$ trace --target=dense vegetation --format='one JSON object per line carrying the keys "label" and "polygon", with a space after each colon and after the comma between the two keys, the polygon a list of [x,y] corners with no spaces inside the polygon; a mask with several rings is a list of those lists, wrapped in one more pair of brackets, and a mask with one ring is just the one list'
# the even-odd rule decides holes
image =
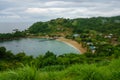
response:
{"label": "dense vegetation", "polygon": [[[120,78],[120,59],[116,59],[118,60],[114,60],[108,64],[106,63],[96,64],[89,64],[91,65],[86,64],[82,65],[84,64],[78,64],[72,65],[67,68],[63,68],[60,66],[51,66],[43,68],[42,68],[38,70],[34,67],[26,66],[22,68],[18,68],[17,70],[12,70],[11,72],[11,70],[3,72],[0,73],[0,79],[3,80],[9,80],[7,79],[12,80],[119,80]],[[102,66],[104,65],[102,64],[107,64],[107,65]]]}
{"label": "dense vegetation", "polygon": [[26,32],[24,31],[20,31],[16,29],[13,33],[0,33],[0,41],[10,40],[17,39],[21,38],[26,37]]}
{"label": "dense vegetation", "polygon": [[[48,51],[45,55],[41,55],[35,58],[31,57],[33,56],[28,56],[24,54],[26,53],[19,53],[15,55],[9,51],[7,51],[4,47],[0,47],[0,80],[38,80],[76,80],[82,79],[80,80],[102,80],[100,79],[107,80],[119,80],[120,76],[120,64],[120,58],[119,60],[120,54],[119,56],[120,51],[118,51],[118,54],[114,53],[110,55],[105,55],[109,53],[107,53],[104,55],[91,54],[91,53],[82,54],[82,55],[70,53],[71,54],[65,54],[57,56],[51,52]],[[120,48],[120,46],[116,46],[119,48]],[[117,60],[114,60],[115,59]]]}
{"label": "dense vegetation", "polygon": [[[59,18],[55,19],[45,22],[39,22],[35,23],[29,28],[29,32],[33,34],[43,34],[43,33],[45,34],[52,33],[54,34],[59,32],[66,33],[64,32],[68,31],[68,33],[82,33],[86,30],[94,30],[98,32],[107,33],[118,34],[116,35],[120,34],[120,16],[115,16],[117,17],[101,17],[85,18],[69,19]],[[63,34],[66,35],[68,34]]]}

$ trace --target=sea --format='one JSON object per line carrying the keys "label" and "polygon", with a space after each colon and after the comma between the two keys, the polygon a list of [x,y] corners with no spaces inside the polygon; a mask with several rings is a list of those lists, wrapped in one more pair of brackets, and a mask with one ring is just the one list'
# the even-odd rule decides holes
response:
{"label": "sea", "polygon": [[0,22],[0,33],[12,33],[14,29],[17,29],[21,31],[28,29],[33,23],[34,22]]}

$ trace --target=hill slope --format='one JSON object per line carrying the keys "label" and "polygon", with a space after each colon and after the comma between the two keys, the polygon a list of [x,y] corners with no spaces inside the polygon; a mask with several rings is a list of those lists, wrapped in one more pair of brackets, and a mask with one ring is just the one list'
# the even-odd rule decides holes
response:
{"label": "hill slope", "polygon": [[44,34],[42,33],[47,34],[53,34],[51,33],[56,34],[56,33],[58,34],[62,33],[66,35],[71,33],[81,33],[86,30],[94,30],[100,32],[107,33],[111,33],[120,34],[120,16],[117,16],[113,17],[99,17],[87,18],[83,18],[69,19],[59,18],[55,19],[45,22],[37,22],[32,25],[28,30],[30,33],[35,34],[39,34],[37,33]]}

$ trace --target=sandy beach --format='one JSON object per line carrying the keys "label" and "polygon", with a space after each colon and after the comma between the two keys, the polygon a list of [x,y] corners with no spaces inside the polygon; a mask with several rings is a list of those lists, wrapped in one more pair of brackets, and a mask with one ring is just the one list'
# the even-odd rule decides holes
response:
{"label": "sandy beach", "polygon": [[86,49],[83,48],[82,45],[75,41],[70,39],[67,39],[62,37],[60,38],[59,38],[56,40],[64,42],[73,46],[80,51],[81,55],[82,54],[86,52]]}

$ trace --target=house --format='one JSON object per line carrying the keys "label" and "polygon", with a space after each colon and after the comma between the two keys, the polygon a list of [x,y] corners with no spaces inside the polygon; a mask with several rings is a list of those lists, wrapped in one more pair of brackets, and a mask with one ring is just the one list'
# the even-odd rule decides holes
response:
{"label": "house", "polygon": [[93,54],[94,52],[95,54],[95,51],[96,47],[94,46],[89,46],[89,47]]}
{"label": "house", "polygon": [[109,38],[110,40],[113,36],[113,34],[108,34],[110,35],[105,35],[104,38]]}
{"label": "house", "polygon": [[73,37],[79,37],[81,35],[79,34],[73,34]]}
{"label": "house", "polygon": [[93,45],[93,43],[92,42],[88,42],[85,44],[89,45]]}

